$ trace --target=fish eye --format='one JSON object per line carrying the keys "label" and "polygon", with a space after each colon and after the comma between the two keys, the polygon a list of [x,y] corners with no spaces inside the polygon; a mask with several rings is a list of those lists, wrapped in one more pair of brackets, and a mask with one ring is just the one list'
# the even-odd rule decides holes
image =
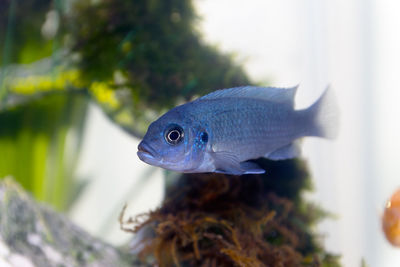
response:
{"label": "fish eye", "polygon": [[176,145],[177,144],[183,139],[184,135],[183,129],[180,126],[176,125],[171,126],[173,127],[168,128],[168,129],[165,133],[165,139],[167,142],[168,143],[172,145]]}

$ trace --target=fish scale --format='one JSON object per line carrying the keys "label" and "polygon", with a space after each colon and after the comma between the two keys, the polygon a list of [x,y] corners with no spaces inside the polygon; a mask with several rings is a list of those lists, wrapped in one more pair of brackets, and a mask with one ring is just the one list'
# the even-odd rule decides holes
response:
{"label": "fish scale", "polygon": [[[290,143],[292,138],[296,135],[294,123],[287,123],[292,118],[296,118],[301,121],[301,116],[295,116],[296,112],[287,108],[283,111],[280,104],[262,100],[254,99],[240,99],[229,98],[221,100],[210,100],[196,103],[198,107],[192,105],[192,116],[198,120],[205,121],[209,126],[210,130],[213,134],[212,145],[215,151],[231,151],[234,147],[238,147],[241,151],[245,150],[251,152],[251,156],[260,157],[264,155],[263,151],[270,146],[274,148]],[[273,138],[272,142],[264,142],[268,137]],[[260,143],[264,144],[260,148]]]}

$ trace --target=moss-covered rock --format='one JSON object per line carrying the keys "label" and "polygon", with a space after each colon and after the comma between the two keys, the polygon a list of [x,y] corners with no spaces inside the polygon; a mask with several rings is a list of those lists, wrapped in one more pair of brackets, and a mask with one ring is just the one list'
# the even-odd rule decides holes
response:
{"label": "moss-covered rock", "polygon": [[167,190],[166,198],[161,207],[143,218],[129,219],[122,223],[126,230],[137,233],[133,243],[134,247],[144,259],[153,258],[157,266],[265,266],[272,267],[313,266],[335,267],[339,266],[339,257],[325,251],[320,244],[320,235],[314,231],[313,225],[327,215],[319,208],[303,199],[302,192],[310,188],[310,180],[304,162],[300,160],[270,161],[261,158],[258,163],[266,170],[266,174],[255,175],[232,176],[221,174],[186,174],[181,176],[176,183]]}

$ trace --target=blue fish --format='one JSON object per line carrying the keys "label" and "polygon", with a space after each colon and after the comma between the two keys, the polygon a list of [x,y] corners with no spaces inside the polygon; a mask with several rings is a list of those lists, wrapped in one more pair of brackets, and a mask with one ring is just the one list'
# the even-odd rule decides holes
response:
{"label": "blue fish", "polygon": [[298,157],[300,153],[297,139],[307,136],[334,138],[337,133],[338,116],[328,88],[315,103],[306,109],[294,110],[294,98],[297,87],[284,89],[282,88],[246,86],[227,89],[218,90],[188,103],[176,107],[167,112],[150,125],[146,134],[138,147],[138,157],[146,163],[175,171],[187,173],[216,172],[235,175],[264,173],[266,171],[250,160],[264,157],[273,160],[280,160]]}

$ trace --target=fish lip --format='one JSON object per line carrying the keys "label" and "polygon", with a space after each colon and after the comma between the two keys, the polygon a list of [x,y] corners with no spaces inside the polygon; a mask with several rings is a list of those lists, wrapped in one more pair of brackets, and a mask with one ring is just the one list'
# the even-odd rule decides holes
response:
{"label": "fish lip", "polygon": [[141,160],[145,161],[146,157],[148,159],[155,159],[157,154],[154,148],[153,148],[145,142],[143,141],[141,142],[140,142],[138,146],[138,150],[137,154]]}

